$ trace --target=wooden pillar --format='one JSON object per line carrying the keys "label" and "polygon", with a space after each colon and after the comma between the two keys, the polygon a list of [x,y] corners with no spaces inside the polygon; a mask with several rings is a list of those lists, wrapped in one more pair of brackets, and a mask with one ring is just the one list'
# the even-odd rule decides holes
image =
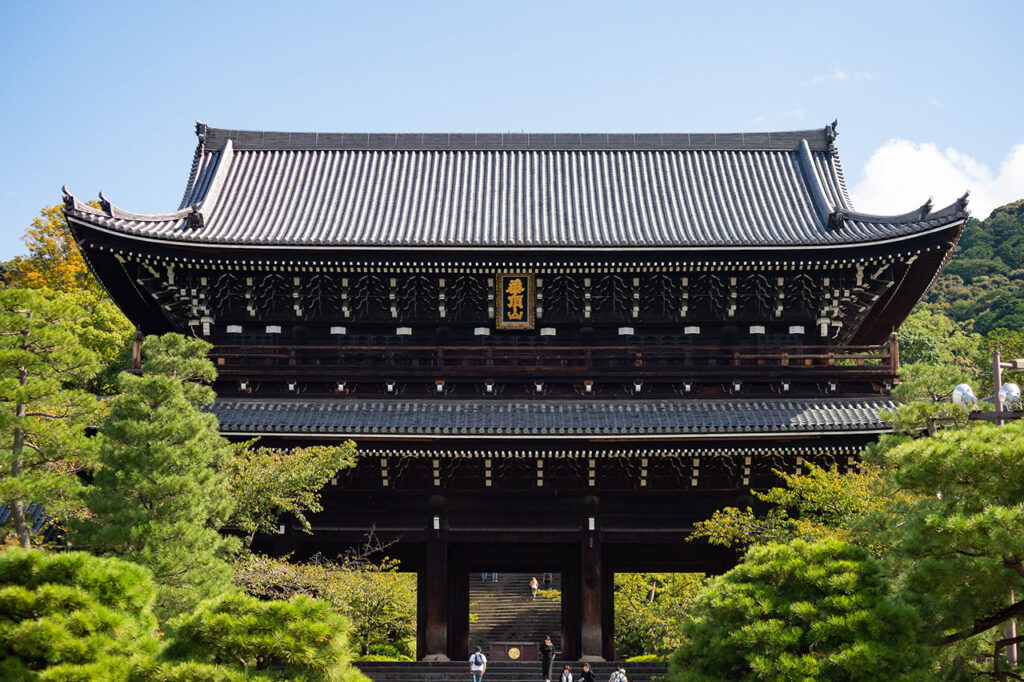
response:
{"label": "wooden pillar", "polygon": [[558,569],[561,575],[561,628],[560,632],[561,644],[561,657],[564,661],[577,660],[581,654],[580,634],[581,630],[581,604],[580,599],[582,578],[580,571],[580,564],[573,546],[569,546],[564,553],[566,559],[559,562]]}
{"label": "wooden pillar", "polygon": [[601,596],[602,604],[602,620],[604,625],[602,633],[602,654],[605,659],[611,661],[616,660],[614,633],[614,573],[610,570],[604,569],[602,573],[602,592]]}
{"label": "wooden pillar", "polygon": [[429,502],[429,514],[427,531],[426,556],[423,585],[423,597],[419,628],[423,633],[423,649],[419,657],[435,660],[449,660],[447,655],[448,647],[448,551],[446,519],[444,514],[445,500],[443,496],[433,496]]}
{"label": "wooden pillar", "polygon": [[470,653],[469,630],[470,576],[468,564],[459,552],[449,552],[448,567],[449,571],[448,582],[448,627],[447,632],[448,638],[447,655],[453,660],[468,660]]}
{"label": "wooden pillar", "polygon": [[141,370],[142,362],[142,344],[144,340],[144,336],[140,331],[136,331],[134,336],[132,348],[132,370]]}
{"label": "wooden pillar", "polygon": [[593,495],[584,501],[584,515],[582,521],[582,536],[580,560],[580,574],[581,652],[580,661],[604,661],[603,594],[604,589],[600,532],[598,522],[598,499]]}

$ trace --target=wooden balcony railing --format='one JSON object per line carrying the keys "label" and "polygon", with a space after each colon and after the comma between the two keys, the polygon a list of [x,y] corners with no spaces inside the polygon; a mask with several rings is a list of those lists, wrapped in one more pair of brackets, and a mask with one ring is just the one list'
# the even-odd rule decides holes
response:
{"label": "wooden balcony railing", "polygon": [[769,348],[701,346],[546,346],[542,347],[353,345],[218,345],[211,354],[221,376],[252,376],[332,379],[361,377],[508,378],[645,378],[654,381],[716,376],[726,379],[751,378],[837,376],[893,377],[898,372],[898,354],[895,339],[882,346],[798,346]]}

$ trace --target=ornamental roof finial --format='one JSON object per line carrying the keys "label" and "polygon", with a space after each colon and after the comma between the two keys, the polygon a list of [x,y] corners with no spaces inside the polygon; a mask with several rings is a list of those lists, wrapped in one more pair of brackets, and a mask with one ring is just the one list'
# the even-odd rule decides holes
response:
{"label": "ornamental roof finial", "polygon": [[919,212],[919,220],[925,220],[931,212],[933,207],[933,200],[930,196],[929,199],[920,207]]}
{"label": "ornamental roof finial", "polygon": [[824,130],[826,138],[828,152],[834,152],[835,150],[834,142],[838,134],[837,127],[838,123],[838,119],[835,119],[832,123],[825,126]]}
{"label": "ornamental roof finial", "polygon": [[959,212],[966,212],[969,200],[970,190],[968,190],[961,197],[957,199],[956,204],[956,210]]}
{"label": "ornamental roof finial", "polygon": [[196,119],[196,134],[201,144],[205,144],[208,130],[208,125],[202,122],[198,119]]}
{"label": "ornamental roof finial", "polygon": [[61,189],[63,197],[63,203],[66,210],[74,210],[75,206],[75,197],[70,193],[65,183]]}
{"label": "ornamental roof finial", "polygon": [[99,202],[102,209],[105,212],[109,215],[112,215],[111,203],[104,195],[101,190],[99,193]]}

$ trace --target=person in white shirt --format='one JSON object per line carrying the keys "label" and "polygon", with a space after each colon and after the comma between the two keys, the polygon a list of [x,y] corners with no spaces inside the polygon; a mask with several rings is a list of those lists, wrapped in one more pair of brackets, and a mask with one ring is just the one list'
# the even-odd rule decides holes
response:
{"label": "person in white shirt", "polygon": [[481,647],[477,646],[475,652],[471,655],[469,660],[470,664],[470,670],[473,677],[473,682],[482,682],[483,676],[486,671],[487,660],[486,656],[482,654]]}
{"label": "person in white shirt", "polygon": [[570,666],[566,665],[563,669],[560,682],[573,682],[573,677]]}

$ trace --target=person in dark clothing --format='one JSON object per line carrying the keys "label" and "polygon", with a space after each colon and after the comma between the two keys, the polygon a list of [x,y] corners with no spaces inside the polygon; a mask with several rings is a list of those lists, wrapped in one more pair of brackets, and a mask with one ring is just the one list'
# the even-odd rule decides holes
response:
{"label": "person in dark clothing", "polygon": [[596,682],[593,674],[588,663],[584,663],[583,666],[582,672],[578,678],[578,682]]}
{"label": "person in dark clothing", "polygon": [[542,662],[542,675],[544,682],[550,682],[552,673],[552,667],[555,655],[553,644],[550,636],[546,636],[543,642],[540,646],[540,651]]}

